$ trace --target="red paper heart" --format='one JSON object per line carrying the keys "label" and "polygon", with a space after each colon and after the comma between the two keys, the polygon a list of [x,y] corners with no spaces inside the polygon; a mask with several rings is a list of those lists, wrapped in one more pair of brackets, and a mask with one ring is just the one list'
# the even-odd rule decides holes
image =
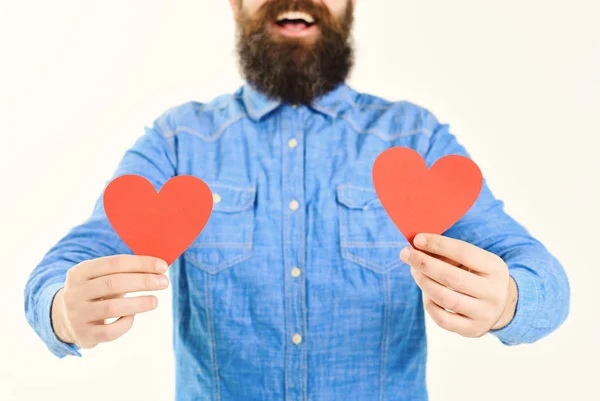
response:
{"label": "red paper heart", "polygon": [[445,156],[437,161],[428,169],[425,162],[418,152],[405,147],[395,147],[386,150],[378,156],[373,165],[372,176],[375,189],[382,204],[390,217],[401,232],[412,245],[415,236],[419,233],[429,233],[442,234],[466,214],[477,199],[482,188],[483,178],[479,167],[467,157],[456,155]]}
{"label": "red paper heart", "polygon": [[103,196],[104,208],[108,219],[115,231],[134,254],[157,257],[164,260],[170,265],[187,249],[200,233],[206,224],[212,211],[213,203],[212,194],[206,183],[196,177],[184,175],[174,177],[167,181],[158,193],[154,187],[147,179],[136,175],[124,175],[113,180],[106,188]]}

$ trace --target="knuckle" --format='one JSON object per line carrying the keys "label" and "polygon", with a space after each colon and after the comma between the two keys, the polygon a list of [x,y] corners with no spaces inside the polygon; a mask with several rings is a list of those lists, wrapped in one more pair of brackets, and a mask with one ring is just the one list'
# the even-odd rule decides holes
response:
{"label": "knuckle", "polygon": [[439,236],[435,236],[429,241],[430,245],[429,250],[433,253],[438,254],[439,250],[440,252],[441,244],[441,237]]}
{"label": "knuckle", "polygon": [[426,266],[427,268],[427,263],[425,255],[420,253],[417,257],[416,255],[416,264],[418,269],[421,270],[425,270]]}
{"label": "knuckle", "polygon": [[460,271],[458,268],[452,267],[446,271],[446,272],[443,279],[445,284],[449,286],[449,287],[453,289],[457,289],[459,288],[461,279],[460,275]]}
{"label": "knuckle", "polygon": [[151,289],[155,287],[157,281],[155,277],[151,277],[153,276],[146,274],[148,275],[144,275],[143,280],[142,278],[144,288]]}
{"label": "knuckle", "polygon": [[456,311],[456,308],[460,306],[459,305],[460,302],[458,297],[453,295],[447,294],[441,297],[441,306],[447,309],[452,311]]}
{"label": "knuckle", "polygon": [[106,316],[111,316],[115,313],[116,309],[116,306],[114,302],[110,301],[105,301],[102,307],[102,311],[105,317]]}
{"label": "knuckle", "polygon": [[119,261],[118,263],[119,256],[111,256],[106,259],[106,263],[109,270],[110,271],[115,271],[118,267]]}
{"label": "knuckle", "polygon": [[111,291],[111,292],[115,290],[117,285],[115,277],[109,276],[108,275],[105,279],[105,286],[107,290]]}

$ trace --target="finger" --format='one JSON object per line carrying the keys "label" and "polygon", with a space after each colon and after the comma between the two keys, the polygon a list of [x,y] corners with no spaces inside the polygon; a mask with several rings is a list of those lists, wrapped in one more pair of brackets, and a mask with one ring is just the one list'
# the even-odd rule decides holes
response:
{"label": "finger", "polygon": [[93,306],[89,314],[89,320],[96,321],[142,313],[155,309],[157,307],[158,301],[156,297],[151,295],[147,296],[143,296],[124,298],[119,298],[93,302]]}
{"label": "finger", "polygon": [[424,251],[451,259],[479,273],[488,274],[491,266],[489,257],[490,253],[467,242],[445,236],[433,234],[418,234],[413,241],[415,247]]}
{"label": "finger", "polygon": [[[117,318],[113,319],[105,319],[97,321],[93,321],[90,323],[94,325],[103,324],[108,324],[113,322],[111,321],[115,321],[119,319]],[[125,298],[126,294],[122,293],[124,294],[118,294],[110,296],[103,297],[98,300],[103,300],[121,298]]]}
{"label": "finger", "polygon": [[482,277],[440,260],[436,256],[432,256],[418,250],[407,247],[401,253],[402,260],[413,268],[421,272],[435,281],[458,292],[477,298],[481,298],[485,296],[485,279]]}
{"label": "finger", "polygon": [[127,316],[121,317],[113,323],[107,324],[102,324],[95,326],[92,330],[91,335],[96,343],[107,342],[113,341],[120,337],[130,330],[133,324],[134,319],[134,315]]}
{"label": "finger", "polygon": [[163,274],[121,273],[123,274],[113,274],[96,278],[89,281],[85,284],[83,290],[86,295],[86,299],[90,300],[109,297],[120,294],[143,291],[149,291],[162,290],[167,288],[169,283],[167,276]]}
{"label": "finger", "polygon": [[460,334],[469,337],[475,337],[479,335],[474,329],[472,320],[459,314],[449,312],[435,303],[429,297],[424,297],[424,307],[434,322],[440,327],[446,330]]}
{"label": "finger", "polygon": [[411,273],[417,284],[421,289],[423,293],[439,306],[446,309],[460,314],[472,319],[476,319],[484,316],[483,311],[484,305],[478,300],[469,296],[456,292],[438,283],[414,268],[411,268]]}
{"label": "finger", "polygon": [[83,262],[72,268],[69,272],[76,280],[88,280],[112,274],[127,273],[164,273],[168,267],[165,261],[161,259],[148,256],[126,255],[115,255],[95,259]]}

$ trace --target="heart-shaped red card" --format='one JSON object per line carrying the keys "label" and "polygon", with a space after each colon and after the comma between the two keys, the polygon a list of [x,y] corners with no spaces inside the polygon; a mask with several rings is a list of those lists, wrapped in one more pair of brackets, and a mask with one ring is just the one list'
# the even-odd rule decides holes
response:
{"label": "heart-shaped red card", "polygon": [[445,156],[435,162],[429,170],[421,155],[412,149],[403,147],[393,147],[380,154],[375,161],[372,170],[373,183],[378,196],[387,213],[404,236],[412,244],[415,236],[419,233],[427,233],[442,234],[464,216],[476,201],[483,185],[483,178],[479,167],[469,158],[458,155]]}
{"label": "heart-shaped red card", "polygon": [[104,208],[108,219],[115,231],[134,254],[157,257],[164,260],[170,265],[187,249],[200,233],[206,224],[212,211],[213,201],[211,190],[201,179],[187,175],[177,176],[166,181],[159,193],[147,179],[136,175],[123,175],[111,181],[105,190],[103,197]]}

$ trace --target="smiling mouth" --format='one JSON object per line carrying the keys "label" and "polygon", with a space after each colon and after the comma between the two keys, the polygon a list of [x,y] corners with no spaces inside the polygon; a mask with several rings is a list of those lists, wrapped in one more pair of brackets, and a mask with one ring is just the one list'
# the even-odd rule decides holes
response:
{"label": "smiling mouth", "polygon": [[299,37],[308,36],[318,28],[317,21],[308,13],[297,11],[291,11],[280,14],[275,21],[275,26],[279,32],[286,36]]}

